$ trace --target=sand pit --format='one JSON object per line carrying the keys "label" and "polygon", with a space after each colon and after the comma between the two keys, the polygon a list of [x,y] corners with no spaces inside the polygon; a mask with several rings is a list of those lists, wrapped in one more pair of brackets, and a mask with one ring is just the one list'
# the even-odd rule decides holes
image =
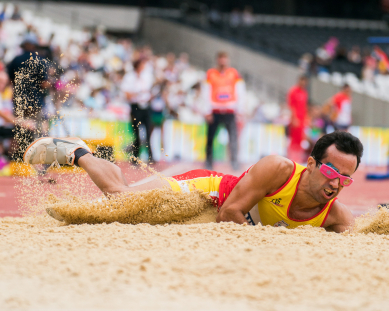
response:
{"label": "sand pit", "polygon": [[[80,195],[63,194],[65,186],[80,185],[86,188],[85,175],[78,175],[75,182],[50,188],[50,194],[34,179],[23,179],[20,185],[24,206],[39,217],[0,218],[0,310],[43,310],[63,309],[70,310],[314,310],[383,310],[389,302],[387,293],[389,288],[389,212],[385,209],[357,219],[353,233],[336,234],[327,232],[321,228],[303,227],[292,230],[283,228],[242,226],[231,223],[215,224],[216,210],[202,193],[175,193],[167,189],[128,195],[124,201],[121,197],[96,200],[82,196],[83,189],[71,188],[72,192]],[[66,222],[59,222],[46,215],[39,215],[47,207],[54,208],[65,217]],[[33,196],[45,199],[33,201]],[[146,221],[156,225],[140,223]]]}
{"label": "sand pit", "polygon": [[0,309],[45,310],[61,309],[72,310],[199,310],[383,310],[389,302],[389,236],[373,234],[341,234],[329,233],[320,228],[304,227],[292,230],[281,228],[243,226],[229,223],[151,225],[147,224],[132,225],[115,223],[92,225],[64,225],[46,216],[18,218],[4,218],[0,220]]}

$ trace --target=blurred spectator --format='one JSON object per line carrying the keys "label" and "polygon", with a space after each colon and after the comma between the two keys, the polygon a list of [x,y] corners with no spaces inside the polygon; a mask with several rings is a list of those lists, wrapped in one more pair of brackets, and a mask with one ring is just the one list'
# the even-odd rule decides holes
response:
{"label": "blurred spectator", "polygon": [[291,119],[290,124],[288,129],[290,141],[288,151],[288,157],[292,160],[299,163],[303,163],[304,159],[304,151],[302,147],[302,143],[304,139],[304,131],[306,123],[307,117],[308,94],[306,89],[307,87],[308,80],[306,76],[301,76],[298,80],[297,85],[290,89],[287,98],[289,107],[291,111]]}
{"label": "blurred spectator", "polygon": [[229,66],[229,58],[227,52],[219,52],[217,55],[217,64],[216,68],[212,68],[207,71],[207,81],[205,89],[205,98],[208,102],[206,117],[208,125],[206,155],[206,168],[212,171],[213,165],[213,142],[216,131],[220,123],[225,125],[229,134],[230,144],[229,142],[230,149],[231,163],[234,170],[239,170],[237,158],[238,149],[237,136],[236,113],[241,113],[245,99],[245,87],[244,82],[237,70]]}
{"label": "blurred spectator", "polygon": [[93,90],[88,98],[84,101],[84,105],[91,110],[99,111],[103,110],[105,103],[105,99],[103,95],[104,94],[101,94],[99,89],[94,89],[96,90]]}
{"label": "blurred spectator", "polygon": [[204,122],[204,116],[207,112],[205,111],[206,107],[206,104],[203,96],[202,89],[202,83],[198,82],[192,86],[185,99],[185,106],[189,108],[190,108],[194,115],[190,115],[190,119],[191,117],[190,123],[200,124]]}
{"label": "blurred spectator", "polygon": [[212,25],[216,26],[221,24],[222,18],[221,14],[216,5],[212,5],[212,6],[209,12],[209,21]]}
{"label": "blurred spectator", "polygon": [[176,58],[174,54],[175,53],[169,53],[166,55],[167,65],[164,71],[164,79],[165,79],[170,82],[172,82],[174,83],[178,81],[179,73],[178,67],[176,63]]}
{"label": "blurred spectator", "polygon": [[250,6],[245,6],[242,15],[242,22],[243,26],[247,26],[248,27],[252,26],[255,22],[255,19],[253,13],[253,8]]}
{"label": "blurred spectator", "polygon": [[377,60],[373,57],[368,49],[364,51],[363,67],[362,72],[362,79],[366,81],[373,81],[374,79],[375,72],[377,67]]}
{"label": "blurred spectator", "polygon": [[329,70],[329,66],[331,63],[332,59],[330,55],[326,49],[324,45],[323,45],[316,50],[316,62],[318,66],[318,72],[324,71],[328,72]]}
{"label": "blurred spectator", "polygon": [[[4,107],[3,94],[8,82],[8,78],[7,74],[3,71],[0,71],[0,126],[0,142],[1,144],[2,140],[8,138],[12,138],[14,134],[13,133],[13,127],[15,119],[11,112],[12,111],[7,111],[6,107]],[[8,122],[8,127],[7,125]],[[1,156],[1,151],[0,154]]]}
{"label": "blurred spectator", "polygon": [[299,61],[299,67],[301,74],[307,75],[310,73],[312,64],[313,58],[312,54],[308,53],[304,53],[306,54],[303,54]]}
{"label": "blurred spectator", "polygon": [[131,107],[131,124],[135,137],[133,144],[129,150],[132,154],[134,156],[138,158],[140,153],[141,139],[140,140],[139,126],[143,124],[146,131],[146,144],[148,148],[149,157],[148,161],[152,161],[152,152],[150,147],[151,125],[151,111],[150,107],[151,91],[153,84],[153,77],[150,77],[145,70],[146,60],[142,58],[135,61],[133,65],[134,71],[127,73],[124,77],[122,83],[122,90],[125,94],[127,100]]}
{"label": "blurred spectator", "polygon": [[39,47],[39,54],[42,58],[47,59],[51,61],[53,61],[53,50],[52,43],[53,45],[54,34],[52,34],[46,44],[41,44]]}
{"label": "blurred spectator", "polygon": [[168,97],[167,83],[165,82],[160,85],[155,86],[153,89],[156,90],[156,95],[153,96],[150,107],[151,107],[151,121],[152,127],[151,131],[156,127],[158,127],[162,129],[164,118],[164,110],[166,109],[167,95]]}
{"label": "blurred spectator", "polygon": [[189,68],[189,57],[188,53],[181,53],[178,60],[176,62],[176,67],[179,75],[183,73],[185,70]]}
{"label": "blurred spectator", "polygon": [[338,46],[336,52],[336,54],[335,59],[339,61],[347,61],[348,54],[347,53],[347,49],[343,46]]}
{"label": "blurred spectator", "polygon": [[336,94],[326,102],[323,108],[324,113],[329,116],[330,120],[333,122],[335,130],[342,130],[347,131],[350,126],[352,122],[352,106],[351,89],[348,84],[344,84],[341,91]]}
{"label": "blurred spectator", "polygon": [[15,123],[18,122],[18,125],[28,130],[28,129],[33,130],[35,125],[34,123],[28,120],[17,120],[14,116],[12,112],[12,91],[8,83],[8,74],[4,71],[0,71],[0,159],[2,159],[3,163],[5,159],[1,157],[5,152],[5,142],[7,142],[10,147],[10,141],[14,136]]}
{"label": "blurred spectator", "polygon": [[22,129],[18,126],[16,129],[19,142],[18,151],[15,155],[16,159],[20,160],[25,149],[37,136],[42,136],[47,135],[47,132],[42,132],[43,124],[45,121],[42,111],[45,101],[45,90],[48,86],[47,67],[42,58],[36,54],[38,49],[38,42],[35,34],[29,33],[24,38],[21,46],[23,50],[22,54],[14,58],[7,67],[9,77],[12,84],[15,88],[16,73],[24,70],[29,72],[29,78],[20,76],[19,79],[22,79],[23,87],[19,84],[19,91],[18,98],[13,97],[14,110],[17,117],[25,119],[29,119],[35,123],[36,131]]}
{"label": "blurred spectator", "polygon": [[241,14],[238,8],[234,8],[230,14],[230,15],[229,21],[230,27],[235,28],[239,26],[240,26],[241,22]]}
{"label": "blurred spectator", "polygon": [[0,21],[4,21],[6,18],[6,16],[7,4],[4,4],[3,7],[2,11],[0,13]]}
{"label": "blurred spectator", "polygon": [[306,150],[306,159],[310,155],[313,148],[317,141],[324,135],[325,131],[325,126],[326,124],[322,114],[322,107],[318,105],[309,107],[309,113],[308,117],[309,119],[309,123],[305,131],[305,138],[308,143]]}
{"label": "blurred spectator", "polygon": [[22,17],[19,11],[19,7],[20,6],[16,5],[14,7],[13,15],[12,13],[11,20],[18,21],[16,20],[21,20],[22,18]]}
{"label": "blurred spectator", "polygon": [[324,47],[330,58],[334,58],[336,56],[337,50],[339,44],[339,40],[335,37],[331,37],[325,44]]}
{"label": "blurred spectator", "polygon": [[362,59],[359,46],[353,46],[351,50],[348,53],[348,61],[352,63],[358,64],[361,63]]}

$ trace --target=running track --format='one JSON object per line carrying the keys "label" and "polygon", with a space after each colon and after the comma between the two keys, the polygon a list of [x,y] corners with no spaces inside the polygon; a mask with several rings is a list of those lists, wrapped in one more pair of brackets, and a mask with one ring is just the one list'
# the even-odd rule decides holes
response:
{"label": "running track", "polygon": [[[375,210],[378,203],[389,203],[389,180],[381,181],[367,181],[365,178],[366,172],[371,171],[367,168],[361,167],[353,176],[355,181],[351,187],[343,190],[339,197],[340,201],[350,207],[354,215],[359,215],[370,210]],[[20,216],[16,198],[16,191],[14,187],[17,182],[17,177],[0,177],[0,217],[12,216],[16,217]],[[189,170],[203,167],[202,163],[168,163],[164,162],[153,165],[157,171],[164,172],[168,176],[178,174]],[[124,172],[129,183],[133,183],[147,177],[146,173],[140,170],[133,170],[128,163],[121,163],[120,166]],[[228,174],[238,175],[241,173],[232,171],[228,164],[223,163],[215,164],[215,170]],[[96,191],[95,185],[91,184],[91,190]],[[63,177],[60,182],[68,182]],[[242,171],[247,167],[242,167]],[[70,183],[71,176],[68,179]]]}

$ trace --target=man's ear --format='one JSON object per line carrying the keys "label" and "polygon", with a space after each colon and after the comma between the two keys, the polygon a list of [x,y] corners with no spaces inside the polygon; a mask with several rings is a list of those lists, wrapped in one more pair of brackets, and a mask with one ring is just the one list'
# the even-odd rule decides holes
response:
{"label": "man's ear", "polygon": [[316,165],[316,160],[311,156],[310,156],[307,161],[307,171],[312,172]]}

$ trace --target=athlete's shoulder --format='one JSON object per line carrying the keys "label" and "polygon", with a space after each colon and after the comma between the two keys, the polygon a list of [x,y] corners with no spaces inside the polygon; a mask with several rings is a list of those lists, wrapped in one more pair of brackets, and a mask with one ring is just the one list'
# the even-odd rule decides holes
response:
{"label": "athlete's shoulder", "polygon": [[289,93],[293,93],[297,91],[298,90],[298,86],[294,85],[296,86],[292,86],[289,90]]}
{"label": "athlete's shoulder", "polygon": [[208,78],[213,75],[217,74],[217,72],[218,72],[216,68],[211,68],[207,70],[206,74],[207,78]]}
{"label": "athlete's shoulder", "polygon": [[277,170],[288,171],[292,172],[293,171],[295,167],[295,163],[289,159],[286,158],[278,155],[270,155],[263,158],[259,161],[256,163],[258,164],[260,163],[269,167],[269,169],[273,169]]}
{"label": "athlete's shoulder", "polygon": [[271,155],[263,158],[255,164],[252,168],[249,173],[254,176],[260,176],[260,179],[268,185],[271,190],[269,193],[271,193],[276,190],[283,185],[288,181],[295,170],[296,166],[294,162],[288,159],[281,156],[275,155]]}
{"label": "athlete's shoulder", "polygon": [[333,97],[332,97],[334,101],[336,101],[344,97],[343,93],[341,92],[336,93]]}
{"label": "athlete's shoulder", "polygon": [[234,67],[229,67],[226,72],[230,75],[234,77],[235,80],[243,80],[242,76],[240,74],[237,69],[233,68]]}

